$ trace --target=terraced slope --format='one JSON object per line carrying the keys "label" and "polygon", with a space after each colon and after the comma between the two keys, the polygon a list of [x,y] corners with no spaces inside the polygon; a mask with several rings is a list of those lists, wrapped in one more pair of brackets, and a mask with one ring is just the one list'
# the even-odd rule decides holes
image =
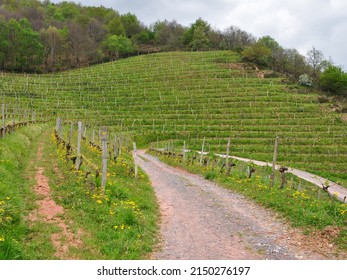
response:
{"label": "terraced slope", "polygon": [[2,74],[0,88],[1,103],[6,102],[9,114],[20,108],[37,111],[37,117],[53,119],[57,116],[67,119],[80,119],[92,126],[108,125],[115,131],[127,131],[134,136],[137,142],[143,144],[161,140],[174,139],[177,147],[181,147],[184,139],[189,147],[199,149],[205,137],[207,150],[219,153],[224,153],[228,137],[231,137],[233,155],[267,161],[272,159],[274,136],[280,136],[280,143],[278,160],[280,164],[285,164],[321,175],[347,186],[347,125],[341,119],[341,115],[329,111],[329,104],[319,104],[318,95],[298,86],[282,83],[282,78],[260,78],[264,72],[244,68],[237,54],[230,52],[220,52],[188,53],[176,52],[135,57],[115,62],[52,75],[32,76],[25,76]]}

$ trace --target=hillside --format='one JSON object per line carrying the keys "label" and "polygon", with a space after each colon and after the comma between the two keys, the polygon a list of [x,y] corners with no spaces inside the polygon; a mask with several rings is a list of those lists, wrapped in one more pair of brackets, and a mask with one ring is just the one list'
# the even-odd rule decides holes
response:
{"label": "hillside", "polygon": [[[1,95],[1,103],[5,103],[9,117],[13,114],[17,119],[26,117],[36,110],[36,119],[54,120],[58,115],[65,120],[82,120],[90,127],[108,126],[112,132],[121,131],[132,135],[140,145],[147,145],[152,142],[174,139],[176,147],[181,147],[185,139],[189,148],[200,149],[203,139],[208,150],[221,153],[225,152],[227,138],[231,138],[231,151],[232,155],[268,161],[272,159],[274,140],[277,134],[280,138],[278,162],[319,174],[347,186],[347,126],[342,120],[342,115],[332,112],[330,103],[319,104],[318,94],[299,86],[285,83],[282,78],[266,78],[268,71],[261,71],[241,63],[239,55],[229,51],[217,51],[215,52],[182,52],[155,54],[135,57],[101,65],[49,75],[24,75],[2,74],[0,87]],[[18,115],[19,110],[26,111],[22,116]],[[92,129],[88,129],[86,133],[91,133]]]}

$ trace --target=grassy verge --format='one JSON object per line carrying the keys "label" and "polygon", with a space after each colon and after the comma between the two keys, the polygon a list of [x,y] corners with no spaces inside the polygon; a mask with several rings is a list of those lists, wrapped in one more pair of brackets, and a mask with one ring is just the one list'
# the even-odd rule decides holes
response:
{"label": "grassy verge", "polygon": [[62,145],[58,145],[53,133],[50,142],[45,151],[51,159],[51,167],[47,169],[46,175],[50,178],[50,184],[54,192],[55,201],[64,207],[66,219],[75,221],[72,226],[75,231],[82,229],[83,246],[71,249],[74,257],[81,259],[146,259],[152,251],[156,241],[158,210],[153,190],[147,177],[140,170],[138,178],[134,178],[132,156],[124,149],[121,157],[118,158],[116,163],[109,161],[106,192],[103,197],[99,179],[94,171],[86,179],[86,173],[91,171],[91,166],[98,166],[101,161],[101,153],[96,149],[90,146],[85,140],[82,144],[82,151],[84,158],[84,162],[79,172],[76,171],[71,161],[66,159],[66,150]]}
{"label": "grassy verge", "polygon": [[25,170],[30,160],[31,152],[36,144],[36,140],[42,132],[45,125],[34,125],[27,127],[18,129],[15,133],[8,135],[3,139],[0,139],[0,231],[0,259],[27,259],[29,257],[24,248],[27,242],[27,238],[31,231],[25,219],[30,209],[34,208],[34,197],[30,190],[30,180],[24,176]]}
{"label": "grassy verge", "polygon": [[[221,162],[214,165],[201,166],[197,159],[192,163],[192,155],[187,156],[191,159],[185,161],[180,158],[176,158],[152,151],[162,160],[170,165],[182,167],[193,173],[200,174],[209,180],[214,181],[226,188],[236,191],[252,199],[258,203],[266,207],[274,210],[290,221],[292,225],[304,228],[307,233],[313,230],[322,230],[328,226],[334,226],[338,227],[340,232],[339,237],[334,241],[342,248],[347,249],[347,204],[341,203],[333,197],[331,198],[319,188],[291,174],[286,174],[287,183],[281,190],[279,187],[281,182],[280,173],[276,174],[274,187],[270,188],[270,179],[271,169],[267,167],[255,167],[243,162],[235,161],[236,166],[231,169],[228,177],[224,168],[221,173]],[[256,168],[255,172],[249,179],[247,172],[251,168]],[[213,158],[208,160],[213,163]]]}

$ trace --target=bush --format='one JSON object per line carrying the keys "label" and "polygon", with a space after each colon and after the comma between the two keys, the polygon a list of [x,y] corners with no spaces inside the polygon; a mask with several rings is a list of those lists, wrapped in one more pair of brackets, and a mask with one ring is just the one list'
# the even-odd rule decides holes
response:
{"label": "bush", "polygon": [[327,67],[327,68],[321,75],[320,79],[320,83],[323,90],[328,91],[335,94],[345,94],[347,90],[347,74],[343,71],[341,67],[331,65]]}
{"label": "bush", "polygon": [[313,79],[307,74],[302,74],[299,78],[299,84],[303,86],[306,86],[311,87],[313,84]]}

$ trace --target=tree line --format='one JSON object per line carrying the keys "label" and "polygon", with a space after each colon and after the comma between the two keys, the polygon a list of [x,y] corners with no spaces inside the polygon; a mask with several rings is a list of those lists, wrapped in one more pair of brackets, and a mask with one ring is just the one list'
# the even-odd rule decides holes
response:
{"label": "tree line", "polygon": [[231,50],[239,52],[244,61],[255,64],[259,67],[270,68],[300,82],[305,86],[319,85],[324,89],[335,93],[346,94],[347,84],[347,75],[341,68],[326,60],[321,52],[313,48],[304,56],[295,49],[287,49],[279,45],[277,41],[269,36],[258,38],[247,32],[235,26],[231,26],[223,31],[213,29],[209,23],[200,18],[195,21],[191,26],[186,27],[174,21],[158,21],[149,27],[140,22],[136,15],[130,13],[122,14],[110,8],[85,6],[71,2],[63,2],[56,4],[49,1],[27,0],[0,0],[0,70],[43,73],[61,70],[114,60],[127,56],[143,53],[183,50],[196,51],[219,50]]}

